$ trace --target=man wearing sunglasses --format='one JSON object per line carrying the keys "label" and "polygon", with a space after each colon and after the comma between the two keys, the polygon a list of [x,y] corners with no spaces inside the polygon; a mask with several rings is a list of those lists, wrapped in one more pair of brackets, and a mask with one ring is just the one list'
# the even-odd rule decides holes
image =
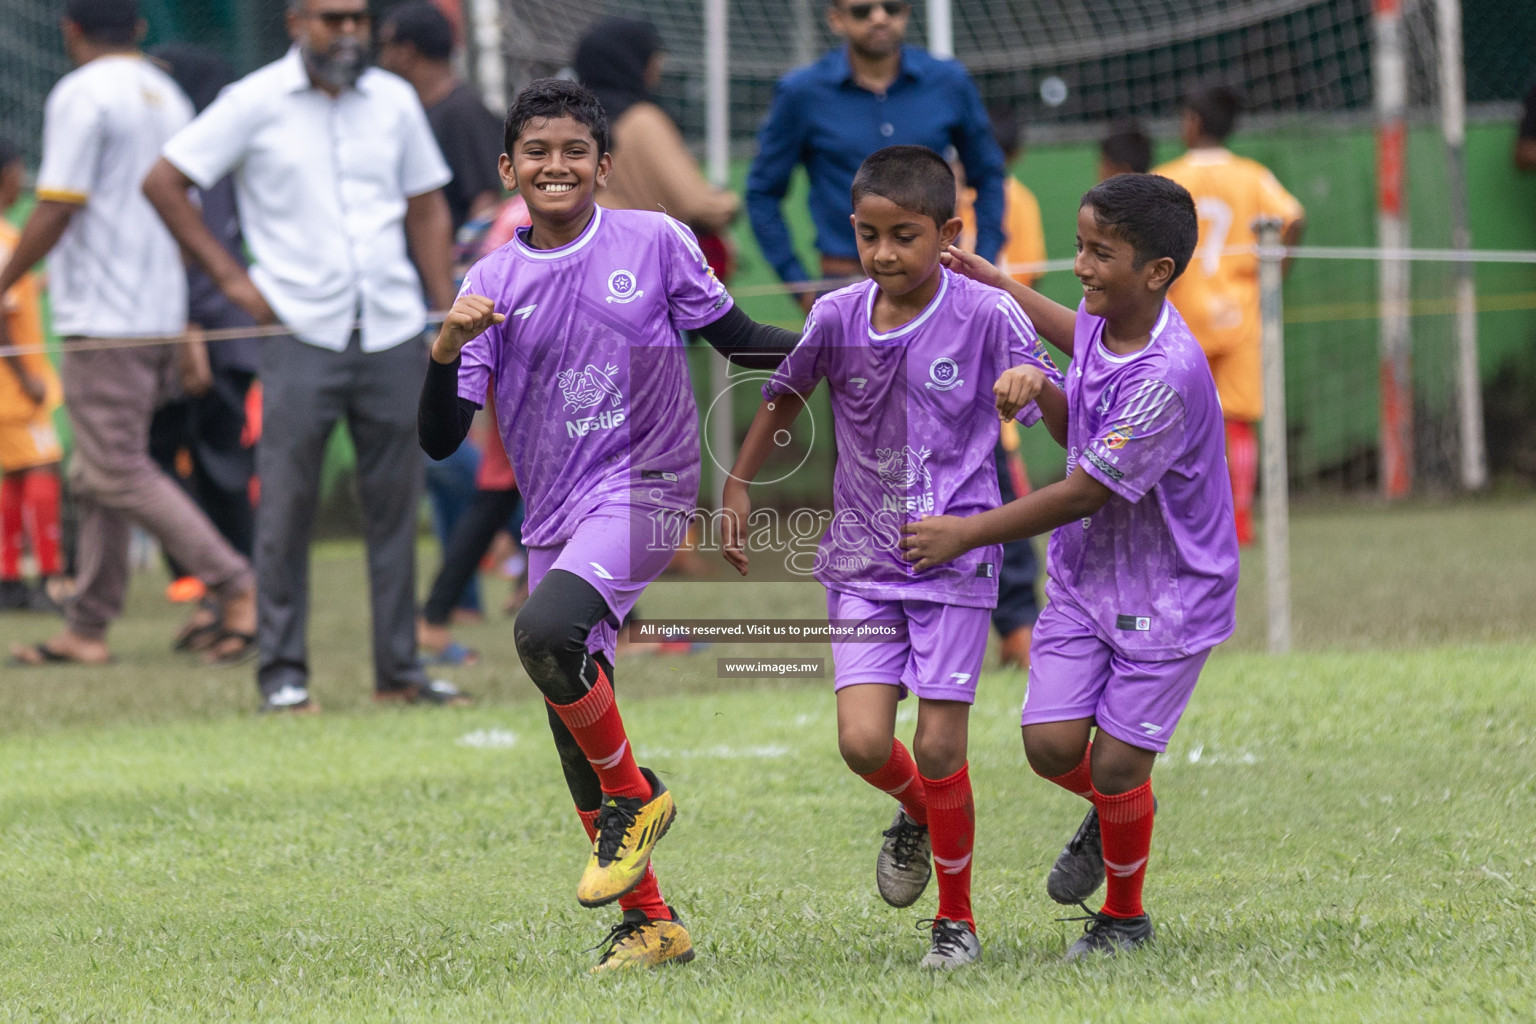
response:
{"label": "man wearing sunglasses", "polygon": [[[423,479],[415,428],[415,404],[426,369],[424,334],[427,308],[446,309],[453,301],[450,213],[441,189],[451,178],[414,89],[404,80],[373,67],[368,0],[288,0],[287,26],[294,45],[285,56],[233,84],[165,145],[142,187],[171,232],[233,302],[262,324],[282,323],[287,333],[262,342],[263,432],[257,455],[262,494],[257,516],[258,684],[266,712],[313,712],[307,639],[309,554],[327,440],[343,418],[357,450],[357,480],[367,539],[376,700],[452,704],[464,696],[444,682],[428,680],[415,655],[415,526]],[[249,271],[212,236],[186,195],[189,184],[207,188],[227,174],[234,174],[242,232],[254,261]]]}
{"label": "man wearing sunglasses", "polygon": [[[958,153],[968,180],[976,189],[977,252],[992,260],[1001,246],[1005,164],[978,92],[962,65],[903,44],[912,9],[907,0],[833,0],[827,11],[828,25],[846,44],[807,66],[788,73],[778,82],[772,107],[758,135],[759,150],[747,180],[747,208],[752,228],[766,260],[786,283],[804,282],[810,278],[796,254],[781,208],[796,164],[804,163],[810,182],[809,205],[821,259],[820,276],[830,278],[862,276],[850,217],[850,183],[863,160],[878,149],[895,144],[924,145],[942,154],[952,145]],[[808,289],[797,296],[807,312],[816,294]]]}

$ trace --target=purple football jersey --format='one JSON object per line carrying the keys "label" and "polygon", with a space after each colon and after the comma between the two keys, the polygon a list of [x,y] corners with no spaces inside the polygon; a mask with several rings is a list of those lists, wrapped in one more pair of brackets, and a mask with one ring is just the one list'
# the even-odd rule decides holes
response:
{"label": "purple football jersey", "polygon": [[[856,283],[822,297],[813,308],[801,340],[762,391],[767,400],[791,392],[808,395],[823,377],[829,382],[837,459],[833,484],[834,517],[819,549],[814,574],[829,589],[875,600],[921,600],[972,607],[996,607],[1000,545],[977,549],[952,562],[917,573],[898,548],[901,524],[932,515],[970,515],[998,506],[1000,498],[994,452],[1000,430],[992,388],[1002,371],[1029,361],[1061,381],[1024,310],[1007,294],[942,269],[939,289],[927,307],[910,322],[886,334],[875,331],[871,318],[879,287],[872,281]],[[1039,420],[1040,411],[1033,402],[1017,415],[1026,426]]]}
{"label": "purple football jersey", "polygon": [[1085,614],[1103,640],[1127,657],[1158,661],[1184,657],[1209,648],[1229,637],[1234,629],[1238,552],[1224,446],[1222,414],[1206,357],[1176,309],[1166,302],[1147,348],[1128,356],[1116,356],[1102,344],[1104,321],[1079,308],[1066,390],[1069,412],[1067,473],[1080,466],[1115,494],[1094,516],[1055,529],[1049,547],[1047,597],[1072,603]]}
{"label": "purple football jersey", "polygon": [[498,426],[526,505],[523,541],[533,548],[565,543],[581,520],[597,508],[628,508],[637,520],[696,507],[700,469],[698,416],[680,331],[702,327],[724,315],[733,301],[711,271],[690,229],[662,213],[596,208],[586,231],[558,250],[530,248],[525,230],[470,269],[460,292],[487,296],[507,319],[464,346],[458,395],[482,403],[489,379],[494,379]]}

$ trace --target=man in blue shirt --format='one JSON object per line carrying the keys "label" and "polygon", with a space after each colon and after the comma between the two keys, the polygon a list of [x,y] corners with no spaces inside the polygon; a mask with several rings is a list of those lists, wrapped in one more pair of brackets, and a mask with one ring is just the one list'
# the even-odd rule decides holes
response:
{"label": "man in blue shirt", "polygon": [[[1001,245],[1005,163],[978,92],[961,63],[935,58],[920,48],[902,46],[912,7],[906,0],[833,0],[827,15],[832,31],[846,40],[846,46],[784,76],[777,85],[773,105],[758,134],[759,150],[747,179],[747,208],[753,231],[766,259],[785,283],[805,282],[809,276],[797,257],[780,207],[796,164],[804,162],[810,181],[809,203],[824,277],[862,276],[850,217],[850,184],[862,160],[880,148],[898,144],[924,145],[942,154],[953,145],[977,194],[978,254],[992,261]],[[798,296],[807,311],[815,294],[807,290]]]}

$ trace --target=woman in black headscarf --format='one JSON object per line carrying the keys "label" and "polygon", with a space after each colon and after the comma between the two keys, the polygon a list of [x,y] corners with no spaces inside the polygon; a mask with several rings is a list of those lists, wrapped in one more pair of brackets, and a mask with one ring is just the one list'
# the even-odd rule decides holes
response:
{"label": "woman in black headscarf", "polygon": [[599,22],[579,41],[572,64],[579,80],[599,98],[610,120],[615,167],[597,201],[608,208],[662,210],[692,227],[709,249],[705,236],[721,233],[735,217],[740,203],[737,196],[708,184],[673,121],[652,99],[652,91],[660,78],[664,56],[660,37],[653,25],[644,21],[615,18]]}

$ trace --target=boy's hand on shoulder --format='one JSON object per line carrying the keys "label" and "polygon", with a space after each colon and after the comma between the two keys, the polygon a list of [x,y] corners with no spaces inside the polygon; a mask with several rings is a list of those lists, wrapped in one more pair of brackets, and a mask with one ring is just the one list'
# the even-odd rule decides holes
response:
{"label": "boy's hand on shoulder", "polygon": [[960,516],[927,516],[918,521],[905,524],[901,527],[902,537],[900,544],[904,558],[919,571],[952,561],[972,548],[966,537],[966,520]]}
{"label": "boy's hand on shoulder", "polygon": [[722,498],[721,533],[721,556],[743,576],[748,576],[749,559],[744,549],[744,541],[751,510],[751,502],[746,485],[733,478],[724,486]]}
{"label": "boy's hand on shoulder", "polygon": [[1012,420],[1020,410],[1037,398],[1044,389],[1047,379],[1043,371],[1030,363],[1006,369],[993,385],[997,411],[1004,420]]}
{"label": "boy's hand on shoulder", "polygon": [[492,300],[488,297],[465,293],[457,299],[445,317],[439,333],[432,347],[432,358],[439,363],[448,364],[453,362],[467,343],[491,327],[505,321],[505,315],[496,312]]}
{"label": "boy's hand on shoulder", "polygon": [[1004,286],[1004,275],[991,263],[976,254],[952,245],[939,255],[941,264],[954,272],[988,286],[999,288]]}

